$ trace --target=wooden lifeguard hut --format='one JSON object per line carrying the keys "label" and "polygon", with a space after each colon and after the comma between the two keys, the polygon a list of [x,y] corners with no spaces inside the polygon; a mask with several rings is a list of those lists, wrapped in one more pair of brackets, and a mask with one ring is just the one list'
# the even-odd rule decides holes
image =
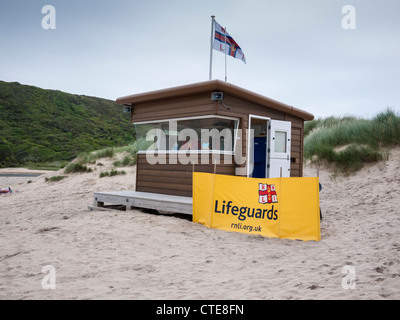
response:
{"label": "wooden lifeguard hut", "polygon": [[212,80],[193,84],[126,96],[117,99],[117,103],[125,106],[130,110],[131,120],[135,126],[139,147],[137,155],[136,189],[122,192],[95,192],[95,207],[109,203],[191,214],[192,194],[192,172],[201,172],[262,178],[285,177],[303,177],[303,154],[304,122],[315,118],[312,114],[245,89],[219,80]]}

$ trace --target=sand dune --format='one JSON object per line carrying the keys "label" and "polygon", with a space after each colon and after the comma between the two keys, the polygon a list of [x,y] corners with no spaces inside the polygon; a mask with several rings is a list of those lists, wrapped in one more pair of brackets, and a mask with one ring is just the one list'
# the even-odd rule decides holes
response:
{"label": "sand dune", "polygon": [[[136,210],[120,211],[88,211],[87,206],[92,204],[94,191],[133,190],[135,167],[123,168],[128,175],[99,178],[99,172],[111,169],[111,161],[101,160],[104,165],[89,173],[71,174],[59,182],[46,182],[45,177],[63,175],[62,171],[48,173],[36,178],[0,178],[0,187],[8,186],[21,192],[0,196],[0,299],[400,299],[400,149],[394,149],[387,161],[363,169],[354,176],[333,178],[332,172],[320,168],[320,180],[323,186],[320,196],[323,219],[321,223],[321,242],[309,242],[275,239],[211,229],[182,218],[144,213]],[[42,286],[42,267],[52,265],[56,273],[56,289],[47,291]],[[317,168],[307,166],[305,176],[316,176]],[[354,276],[356,288],[351,288],[349,279]]]}

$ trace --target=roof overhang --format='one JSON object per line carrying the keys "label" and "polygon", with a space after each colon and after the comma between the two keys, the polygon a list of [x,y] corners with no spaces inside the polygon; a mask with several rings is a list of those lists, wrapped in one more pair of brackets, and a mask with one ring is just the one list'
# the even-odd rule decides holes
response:
{"label": "roof overhang", "polygon": [[267,107],[301,118],[304,120],[313,120],[314,116],[312,114],[294,107],[269,98],[229,83],[218,80],[212,80],[197,83],[148,92],[142,93],[121,97],[116,100],[117,103],[122,105],[131,106],[138,103],[151,102],[166,99],[193,95],[207,92],[220,91],[231,96]]}

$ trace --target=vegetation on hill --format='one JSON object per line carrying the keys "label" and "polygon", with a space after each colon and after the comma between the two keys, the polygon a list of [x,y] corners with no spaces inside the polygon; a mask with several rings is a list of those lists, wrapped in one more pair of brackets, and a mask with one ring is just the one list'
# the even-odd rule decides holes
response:
{"label": "vegetation on hill", "polygon": [[400,117],[392,110],[388,109],[378,114],[373,118],[368,120],[354,117],[331,117],[324,119],[318,119],[306,122],[305,125],[304,158],[318,162],[324,161],[333,164],[346,173],[352,172],[361,168],[364,163],[377,161],[383,159],[389,148],[400,144]]}
{"label": "vegetation on hill", "polygon": [[53,90],[46,90],[36,87],[0,81],[0,167],[21,165],[29,163],[65,161],[71,160],[83,152],[114,146],[126,145],[134,141],[134,127],[130,121],[129,115],[123,112],[123,107],[110,100],[79,95],[75,95]]}

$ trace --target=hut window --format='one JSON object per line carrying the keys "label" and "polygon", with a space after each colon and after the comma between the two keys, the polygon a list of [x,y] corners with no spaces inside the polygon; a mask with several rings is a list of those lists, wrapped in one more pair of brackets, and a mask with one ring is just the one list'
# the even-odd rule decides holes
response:
{"label": "hut window", "polygon": [[135,125],[139,151],[153,150],[173,152],[184,151],[198,151],[203,152],[222,151],[233,152],[236,139],[235,135],[238,127],[239,120],[233,118],[210,116],[201,117],[185,118],[169,120],[155,121],[143,123],[136,123]]}
{"label": "hut window", "polygon": [[286,153],[287,147],[287,132],[283,131],[275,131],[275,148],[274,152],[279,153]]}

